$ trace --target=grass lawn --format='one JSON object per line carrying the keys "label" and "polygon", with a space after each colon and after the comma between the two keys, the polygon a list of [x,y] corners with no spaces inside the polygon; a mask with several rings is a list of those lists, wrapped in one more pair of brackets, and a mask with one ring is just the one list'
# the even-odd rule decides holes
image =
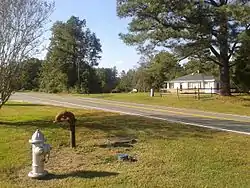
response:
{"label": "grass lawn", "polygon": [[195,99],[193,95],[185,95],[183,94],[178,98],[176,94],[170,94],[160,97],[158,93],[156,93],[155,97],[150,97],[148,93],[136,93],[132,94],[128,93],[119,93],[117,94],[101,94],[81,95],[77,94],[77,96],[91,97],[95,98],[99,98],[109,100],[123,101],[155,105],[169,106],[174,107],[187,108],[191,108],[201,110],[218,112],[225,113],[229,113],[243,115],[250,115],[250,96],[242,96],[222,97],[217,95],[212,97],[208,95],[202,96],[200,100]]}
{"label": "grass lawn", "polygon": [[[122,187],[147,187],[151,188],[156,187],[214,187],[218,188],[223,187],[241,188],[250,187],[250,136],[216,131],[178,124],[171,124],[167,122],[124,115],[121,115],[98,111],[91,111],[72,109],[78,118],[76,133],[77,149],[69,149],[69,132],[52,123],[55,115],[64,108],[15,103],[11,103],[4,106],[0,111],[0,187],[25,187],[70,187],[74,188],[105,187],[117,188]],[[43,180],[32,180],[26,176],[31,168],[31,147],[28,141],[37,127],[42,131],[53,148],[50,160],[46,165],[46,170],[53,174]],[[128,137],[139,139],[133,146],[105,147],[108,138],[112,138]],[[117,153],[127,153],[134,156],[139,160],[136,162],[121,162],[117,160]]]}

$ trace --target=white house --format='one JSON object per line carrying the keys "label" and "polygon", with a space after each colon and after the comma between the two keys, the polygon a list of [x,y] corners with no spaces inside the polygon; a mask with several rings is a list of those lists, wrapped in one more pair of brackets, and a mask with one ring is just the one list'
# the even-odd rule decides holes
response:
{"label": "white house", "polygon": [[165,88],[170,91],[173,90],[177,90],[177,88],[184,91],[187,90],[185,91],[191,90],[197,88],[195,89],[201,88],[200,90],[201,92],[210,93],[212,92],[215,93],[219,92],[220,84],[218,80],[216,80],[214,76],[210,75],[206,75],[201,73],[195,74],[194,73],[192,74],[180,77],[170,81],[165,82]]}

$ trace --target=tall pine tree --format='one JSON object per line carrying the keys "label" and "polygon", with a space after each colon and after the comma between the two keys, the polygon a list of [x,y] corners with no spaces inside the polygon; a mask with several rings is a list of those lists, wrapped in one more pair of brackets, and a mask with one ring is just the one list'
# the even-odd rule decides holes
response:
{"label": "tall pine tree", "polygon": [[[47,55],[46,62],[43,67],[44,67],[41,77],[41,87],[47,91],[53,89],[47,86],[50,85],[56,87],[54,84],[50,84],[50,82],[57,83],[61,86],[55,91],[72,90],[76,90],[79,92],[89,92],[89,76],[90,72],[93,67],[98,65],[98,62],[101,57],[100,54],[102,52],[100,40],[96,37],[95,33],[92,33],[86,25],[86,20],[81,20],[77,17],[72,16],[68,21],[64,22],[57,22],[53,25],[52,30],[52,35],[48,53]],[[52,75],[56,73],[59,76]],[[50,77],[49,75],[53,72],[53,73]],[[64,77],[63,79],[60,77]]]}
{"label": "tall pine tree", "polygon": [[230,95],[230,69],[234,64],[230,64],[230,60],[235,54],[236,49],[240,46],[239,35],[246,30],[250,28],[250,7],[249,0],[173,0],[117,0],[117,13],[120,18],[131,18],[129,25],[129,34],[120,34],[124,42],[130,45],[138,45],[140,50],[143,51],[160,47],[170,48],[177,51],[182,58],[189,57],[193,57],[199,55],[205,56],[209,61],[219,65],[221,86],[221,95]]}

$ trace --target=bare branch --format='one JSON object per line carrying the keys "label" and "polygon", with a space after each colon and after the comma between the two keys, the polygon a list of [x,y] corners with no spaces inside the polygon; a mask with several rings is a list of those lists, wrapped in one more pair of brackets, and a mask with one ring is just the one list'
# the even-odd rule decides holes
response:
{"label": "bare branch", "polygon": [[250,29],[250,25],[249,23],[246,27],[246,30]]}
{"label": "bare branch", "polygon": [[46,0],[1,0],[0,3],[0,70],[0,96],[1,98],[0,107],[8,100],[11,94],[16,88],[16,83],[18,80],[20,70],[20,63],[28,57],[33,55],[39,47],[41,37],[45,31],[44,27],[47,22],[49,17],[54,9],[54,3]]}
{"label": "bare branch", "polygon": [[214,6],[218,7],[218,4],[213,0],[209,0],[211,1],[204,1],[206,2],[210,2],[208,3]]}
{"label": "bare branch", "polygon": [[213,29],[212,30],[211,32],[214,37],[218,38],[218,31],[217,31]]}
{"label": "bare branch", "polygon": [[211,45],[209,47],[211,51],[216,57],[218,59],[220,59],[220,55],[215,48]]}
{"label": "bare branch", "polygon": [[238,41],[236,41],[233,45],[231,49],[229,49],[229,53],[228,60],[231,58],[235,51],[237,47]]}

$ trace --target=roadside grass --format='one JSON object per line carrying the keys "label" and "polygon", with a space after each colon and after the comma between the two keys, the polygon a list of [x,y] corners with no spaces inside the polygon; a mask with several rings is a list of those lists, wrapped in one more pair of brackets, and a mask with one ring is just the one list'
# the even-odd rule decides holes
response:
{"label": "roadside grass", "polygon": [[183,94],[178,98],[176,94],[168,94],[162,97],[160,97],[159,93],[155,93],[155,97],[150,97],[148,93],[114,93],[112,94],[97,94],[85,95],[75,94],[78,96],[89,97],[110,100],[121,101],[139,103],[154,105],[168,106],[173,107],[187,108],[201,110],[216,112],[225,113],[244,115],[250,115],[250,95],[240,95],[229,97],[224,97],[217,95],[215,95],[212,97],[208,95],[202,95],[200,100],[195,99],[194,95],[190,94],[186,95]]}
{"label": "roadside grass", "polygon": [[[52,123],[54,116],[66,108],[29,104],[11,103],[4,106],[0,111],[0,187],[64,187],[82,188],[87,187],[110,187],[114,188],[125,187],[131,188],[136,187],[202,187],[250,187],[250,136],[217,131],[190,126],[170,123],[146,118],[97,111],[91,111],[75,109],[68,109],[75,113],[77,118],[76,140],[77,148],[72,150],[69,146],[69,132],[58,125]],[[31,168],[31,147],[28,141],[37,127],[44,133],[49,143],[53,147],[50,160],[46,165],[46,169],[51,173],[45,180],[32,180],[26,176]],[[135,138],[139,141],[132,146],[104,147],[108,139],[121,138],[123,137]],[[117,160],[117,153],[127,153],[134,156],[139,160],[136,162],[121,162]]]}

